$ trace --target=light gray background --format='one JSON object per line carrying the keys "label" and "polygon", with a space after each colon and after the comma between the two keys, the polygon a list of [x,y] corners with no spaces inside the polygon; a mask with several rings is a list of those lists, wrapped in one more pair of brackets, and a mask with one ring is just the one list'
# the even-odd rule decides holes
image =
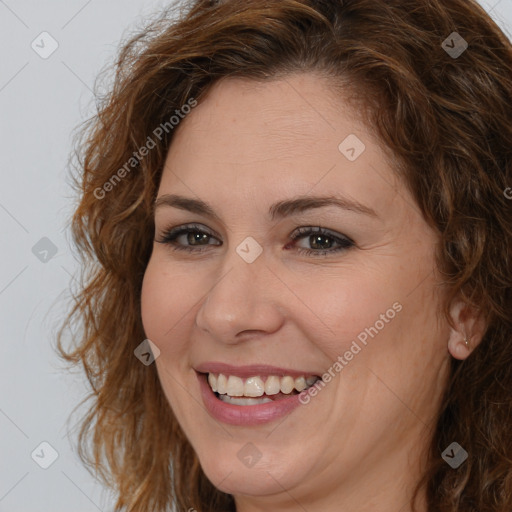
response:
{"label": "light gray background", "polygon": [[[73,130],[94,111],[93,83],[100,70],[114,58],[120,39],[169,2],[150,0],[69,0],[31,1],[0,0],[0,120],[0,231],[1,235],[0,296],[1,341],[0,368],[0,512],[79,512],[112,511],[113,497],[96,482],[82,466],[73,448],[76,435],[68,436],[68,427],[74,427],[77,417],[67,422],[72,409],[86,394],[82,374],[72,375],[64,371],[52,348],[55,332],[68,306],[70,281],[78,268],[71,250],[66,226],[74,204],[67,173]],[[484,6],[510,36],[512,29],[512,0],[481,0]],[[58,42],[58,49],[49,57],[43,60],[30,45],[45,30]],[[42,469],[30,456],[44,440],[58,452],[58,457],[48,469]],[[41,262],[31,250],[45,236],[57,247],[57,253],[46,262]],[[44,447],[33,456],[40,462],[50,461],[49,449]]]}

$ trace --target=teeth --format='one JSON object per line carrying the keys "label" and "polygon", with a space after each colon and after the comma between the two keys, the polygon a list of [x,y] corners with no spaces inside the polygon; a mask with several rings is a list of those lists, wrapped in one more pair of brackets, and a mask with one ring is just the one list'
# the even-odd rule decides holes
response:
{"label": "teeth", "polygon": [[309,377],[306,379],[306,383],[308,387],[314,384],[318,379],[317,377]]}
{"label": "teeth", "polygon": [[228,395],[220,395],[219,397],[223,402],[235,405],[247,406],[268,403],[274,401],[271,399],[266,397],[262,398],[246,398],[232,397]]}
{"label": "teeth", "polygon": [[295,383],[294,379],[290,376],[286,376],[281,379],[281,390],[284,394],[288,394],[291,393],[294,388],[295,384]]}
{"label": "teeth", "polygon": [[221,374],[218,376],[217,383],[217,392],[220,394],[226,394],[227,390],[227,379],[225,375]]}
{"label": "teeth", "polygon": [[266,378],[265,387],[265,394],[270,395],[274,395],[280,392],[281,388],[280,382],[280,378],[276,376],[270,376]]}
{"label": "teeth", "polygon": [[[220,395],[230,397],[245,397],[256,398],[265,395],[275,395],[281,392],[284,394],[290,394],[294,390],[300,392],[309,387],[317,381],[318,377],[302,377],[295,378],[288,376],[281,377],[273,375],[269,376],[265,379],[258,376],[254,376],[244,380],[237,376],[227,376],[223,374],[216,375],[211,372],[208,376],[208,382],[212,390]],[[250,403],[238,405],[249,405],[255,403],[268,403],[250,400]],[[266,397],[261,400],[270,400]]]}
{"label": "teeth", "polygon": [[298,377],[300,378],[296,378],[294,382],[294,386],[297,391],[300,392],[306,388],[307,386],[306,379],[303,377]]}
{"label": "teeth", "polygon": [[246,394],[248,393],[244,393],[244,384],[241,378],[236,376],[229,376],[227,381],[226,394],[230,396],[245,396],[243,395],[250,396]]}
{"label": "teeth", "polygon": [[264,395],[265,388],[263,380],[259,377],[251,377],[246,380],[244,387],[244,395],[250,397],[258,397]]}
{"label": "teeth", "polygon": [[208,382],[210,386],[214,392],[217,392],[217,379],[214,375],[210,373],[208,376]]}

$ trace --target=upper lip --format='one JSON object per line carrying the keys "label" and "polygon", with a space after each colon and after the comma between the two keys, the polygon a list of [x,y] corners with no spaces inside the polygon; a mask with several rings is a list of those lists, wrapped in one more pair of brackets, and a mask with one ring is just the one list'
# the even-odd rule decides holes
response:
{"label": "upper lip", "polygon": [[220,362],[206,362],[195,366],[195,370],[200,373],[208,373],[230,375],[237,376],[241,378],[247,378],[255,376],[268,376],[272,375],[279,376],[305,377],[314,376],[318,376],[318,374],[314,372],[289,369],[285,368],[262,364],[236,366]]}

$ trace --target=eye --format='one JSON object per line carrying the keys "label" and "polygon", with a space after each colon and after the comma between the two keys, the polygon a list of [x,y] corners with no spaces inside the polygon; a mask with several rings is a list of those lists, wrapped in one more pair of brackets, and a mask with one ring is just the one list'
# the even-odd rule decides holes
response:
{"label": "eye", "polygon": [[[203,229],[197,224],[181,226],[165,231],[162,238],[155,242],[169,245],[174,250],[180,250],[200,252],[204,250],[197,247],[209,245],[207,242],[210,238],[214,238],[213,234]],[[180,240],[190,243],[190,245],[181,245]],[[218,243],[213,245],[222,245],[222,242]]]}
{"label": "eye", "polygon": [[[300,227],[291,236],[293,242],[305,238],[312,248],[310,249],[299,247],[296,248],[299,254],[317,257],[318,256],[324,256],[346,250],[355,245],[353,241],[344,235],[334,233],[326,229],[319,227]],[[206,251],[209,245],[221,246],[223,242],[219,242],[215,235],[196,224],[191,224],[177,227],[165,231],[161,239],[154,241],[168,245],[174,250],[178,250],[198,253]],[[213,239],[218,241],[213,245],[208,242]]]}
{"label": "eye", "polygon": [[[306,241],[313,249],[296,248],[299,254],[317,256],[324,256],[346,250],[355,245],[353,241],[344,235],[335,234],[328,230],[320,227],[301,227],[296,230],[292,236],[293,242],[304,238]],[[337,247],[332,248],[333,244],[337,244]]]}

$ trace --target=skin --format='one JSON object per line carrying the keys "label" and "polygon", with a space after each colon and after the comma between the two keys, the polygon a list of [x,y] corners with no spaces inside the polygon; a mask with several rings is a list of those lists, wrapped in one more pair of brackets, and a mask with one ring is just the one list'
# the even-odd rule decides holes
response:
{"label": "skin", "polygon": [[[209,202],[220,220],[166,206],[155,209],[155,245],[143,280],[142,317],[146,334],[162,351],[155,364],[167,399],[196,452],[207,476],[220,490],[234,495],[238,512],[302,510],[313,512],[330,510],[400,512],[411,510],[407,503],[420,472],[452,356],[464,359],[469,353],[462,340],[475,324],[460,305],[453,306],[454,329],[438,313],[442,293],[434,263],[436,233],[428,226],[373,134],[326,81],[312,74],[299,74],[263,83],[231,78],[217,83],[206,98],[181,122],[169,151],[157,197],[173,193]],[[194,366],[207,361],[221,361],[235,365],[266,364],[324,374],[365,328],[372,326],[397,301],[403,307],[313,399],[284,418],[254,427],[229,426],[212,419],[203,406]],[[317,196],[337,194],[374,208],[377,217],[329,206],[270,221],[267,211],[272,203],[302,195]],[[308,235],[293,241],[291,236],[298,227],[324,227],[338,236],[350,236],[356,246],[325,256],[299,254],[298,248],[320,251]],[[206,250],[200,253],[173,250],[171,245],[159,243],[168,228],[195,222],[214,235],[196,247]],[[354,162],[349,161],[337,147],[350,134],[355,134],[367,148]],[[246,263],[234,249],[249,235],[264,249],[253,263]],[[247,468],[236,455],[250,441],[262,455],[255,467]],[[336,241],[322,239],[323,247],[337,247]],[[178,239],[182,246],[191,245],[186,235]]]}

